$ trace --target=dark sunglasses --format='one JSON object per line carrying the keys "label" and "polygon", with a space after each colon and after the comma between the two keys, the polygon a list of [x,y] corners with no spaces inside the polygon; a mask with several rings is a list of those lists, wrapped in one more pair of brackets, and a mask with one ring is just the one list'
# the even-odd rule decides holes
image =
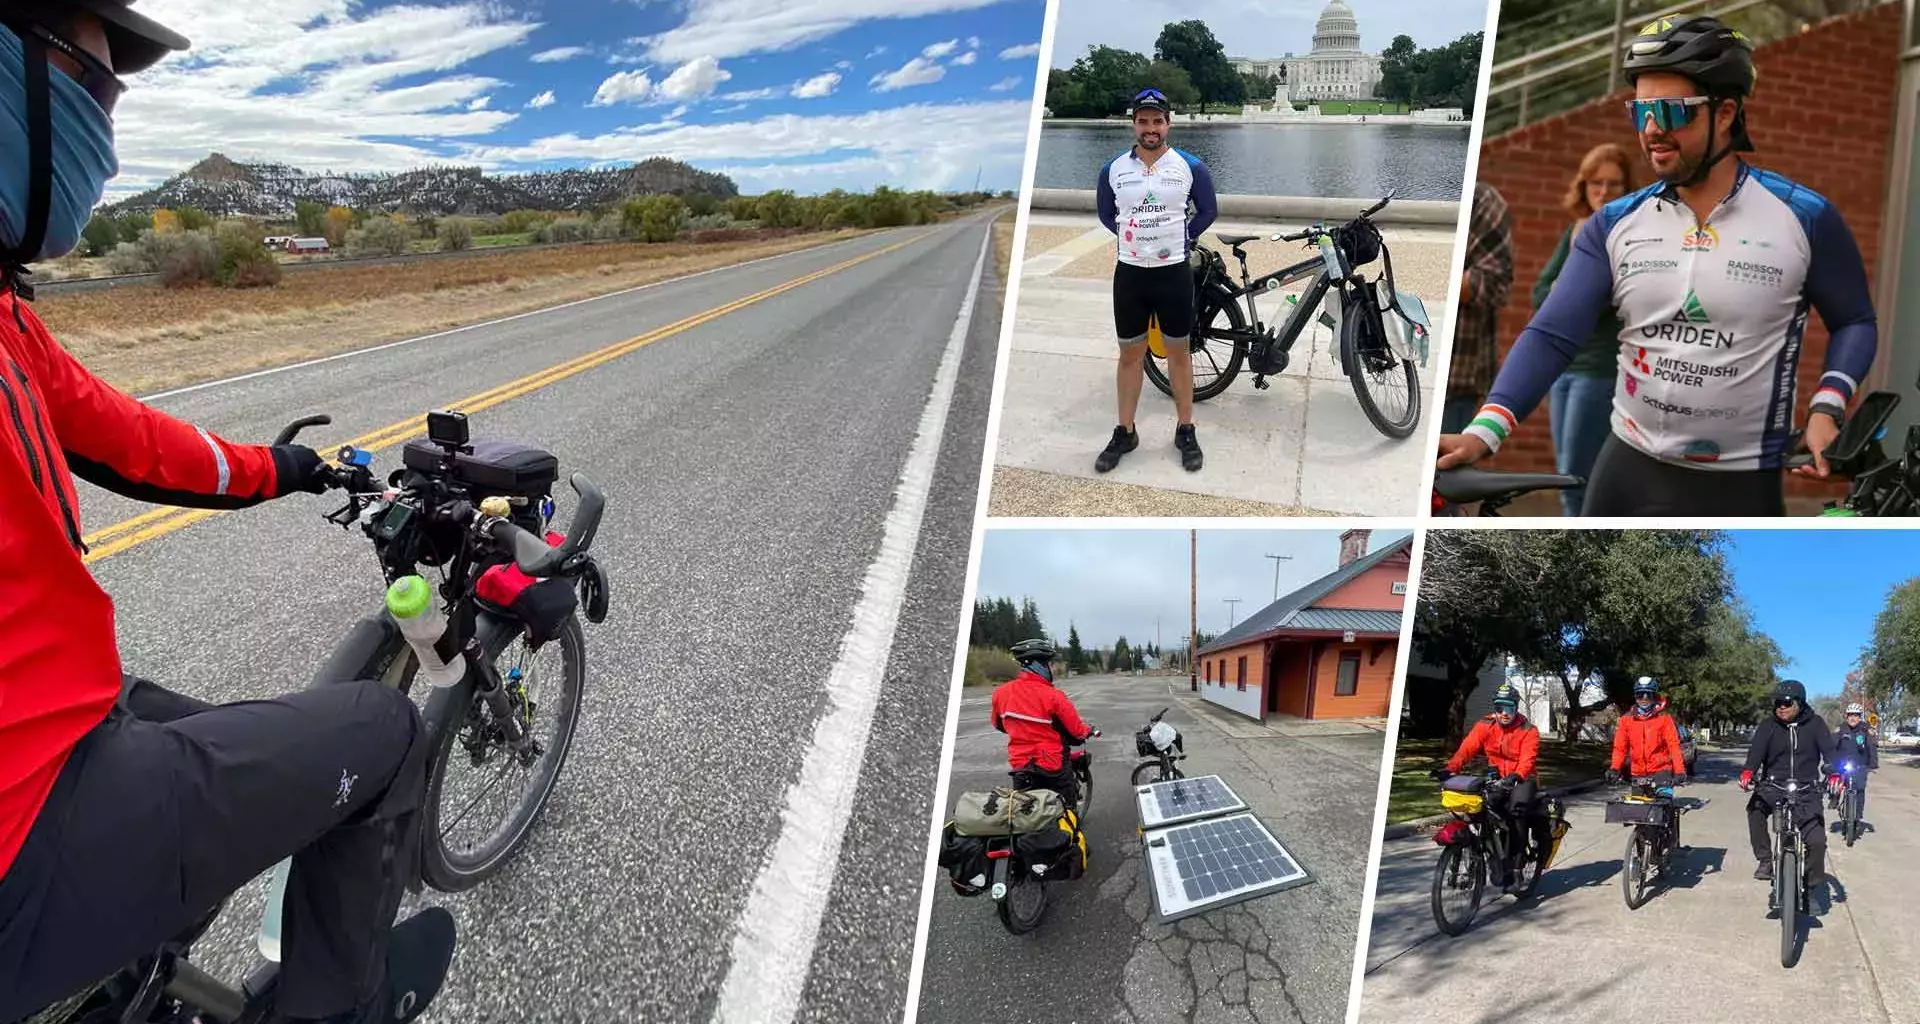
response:
{"label": "dark sunglasses", "polygon": [[1699,110],[1714,102],[1710,97],[1699,96],[1673,98],[1628,100],[1627,105],[1634,132],[1638,134],[1646,130],[1645,126],[1649,120],[1661,131],[1674,131],[1691,123],[1697,115]]}
{"label": "dark sunglasses", "polygon": [[95,56],[42,26],[28,24],[25,29],[42,40],[51,48],[65,55],[80,65],[82,74],[79,83],[110,118],[118,100],[126,90],[126,84]]}
{"label": "dark sunglasses", "polygon": [[1775,699],[1774,705],[1775,709],[1796,706],[1798,702],[1792,698]]}

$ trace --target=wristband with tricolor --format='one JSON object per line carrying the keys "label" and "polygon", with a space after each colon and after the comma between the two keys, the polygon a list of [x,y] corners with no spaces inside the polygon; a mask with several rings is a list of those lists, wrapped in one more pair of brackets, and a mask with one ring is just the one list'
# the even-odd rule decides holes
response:
{"label": "wristband with tricolor", "polygon": [[1503,406],[1489,403],[1483,407],[1463,432],[1481,439],[1491,451],[1497,452],[1518,423],[1511,412]]}

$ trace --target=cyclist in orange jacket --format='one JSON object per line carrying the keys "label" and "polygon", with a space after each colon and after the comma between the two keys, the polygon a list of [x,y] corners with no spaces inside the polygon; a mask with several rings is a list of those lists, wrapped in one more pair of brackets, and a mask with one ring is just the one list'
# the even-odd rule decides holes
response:
{"label": "cyclist in orange jacket", "polygon": [[[1671,785],[1687,783],[1686,768],[1676,723],[1666,711],[1669,700],[1659,693],[1658,682],[1644,675],[1635,684],[1633,706],[1620,719],[1615,730],[1611,763],[1606,775],[1608,783],[1618,783],[1624,775],[1628,778],[1652,778],[1654,789],[1670,789]],[[1678,838],[1678,819],[1674,816],[1675,846],[1684,849]]]}
{"label": "cyclist in orange jacket", "polygon": [[1518,709],[1519,693],[1511,684],[1501,683],[1492,700],[1493,712],[1476,724],[1443,769],[1435,772],[1437,778],[1455,775],[1474,757],[1483,754],[1499,785],[1488,790],[1488,809],[1503,817],[1507,826],[1507,854],[1496,882],[1504,887],[1511,886],[1511,866],[1521,850],[1519,823],[1527,821],[1541,850],[1552,842],[1545,817],[1534,813],[1538,793],[1536,769],[1540,739],[1538,730]]}

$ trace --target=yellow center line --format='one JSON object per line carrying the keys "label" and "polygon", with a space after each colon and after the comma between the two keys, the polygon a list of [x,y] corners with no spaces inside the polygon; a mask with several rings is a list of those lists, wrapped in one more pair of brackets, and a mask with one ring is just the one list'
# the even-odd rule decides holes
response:
{"label": "yellow center line", "polygon": [[[929,232],[848,260],[611,345],[457,401],[444,407],[471,414],[525,395],[770,298],[892,252],[930,236]],[[167,508],[154,509],[106,527],[82,538],[92,548],[83,560],[89,564],[222,513],[222,510]],[[424,413],[362,435],[343,444],[372,452],[393,445],[425,432]],[[335,450],[337,446],[317,450]]]}

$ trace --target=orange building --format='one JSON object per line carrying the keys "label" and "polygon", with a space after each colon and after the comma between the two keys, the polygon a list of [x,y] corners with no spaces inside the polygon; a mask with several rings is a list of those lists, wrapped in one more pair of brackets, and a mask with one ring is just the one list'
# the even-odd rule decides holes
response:
{"label": "orange building", "polygon": [[1256,612],[1198,652],[1198,690],[1205,700],[1264,722],[1272,714],[1314,719],[1386,716],[1388,711],[1410,566],[1411,537],[1402,538],[1371,554],[1366,553],[1370,531],[1356,528],[1340,535],[1340,568]]}

